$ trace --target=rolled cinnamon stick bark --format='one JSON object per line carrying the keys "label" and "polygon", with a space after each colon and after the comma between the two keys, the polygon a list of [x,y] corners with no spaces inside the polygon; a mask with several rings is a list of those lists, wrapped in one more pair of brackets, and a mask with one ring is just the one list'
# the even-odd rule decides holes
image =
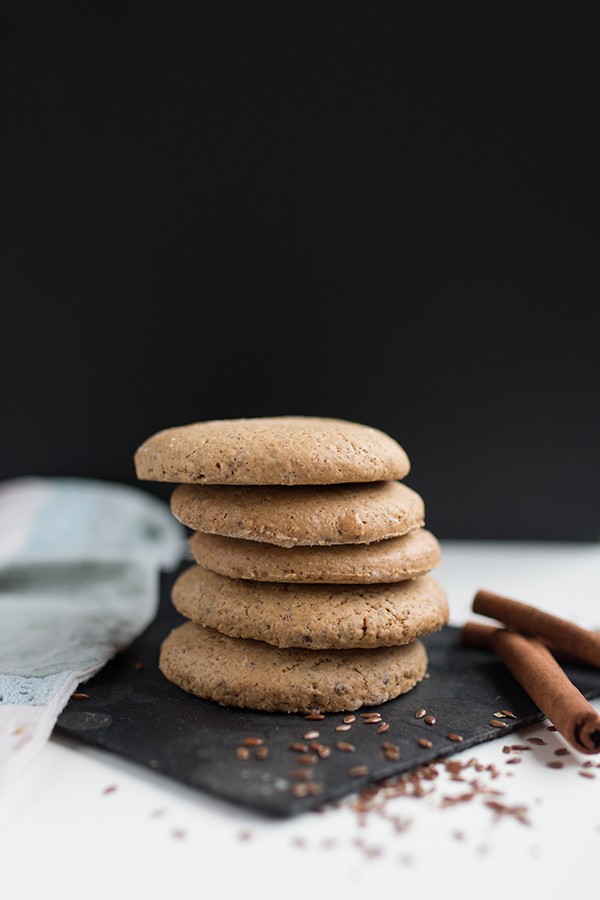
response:
{"label": "rolled cinnamon stick bark", "polygon": [[586,629],[566,620],[545,612],[525,603],[492,593],[486,590],[479,590],[475,596],[472,607],[474,612],[493,618],[507,626],[525,634],[551,643],[553,650],[567,654],[580,660],[600,667],[600,634]]}
{"label": "rolled cinnamon stick bark", "polygon": [[[493,635],[499,630],[498,625],[494,626],[472,621],[468,621],[461,627],[461,641],[464,645],[493,650],[492,641]],[[551,641],[541,638],[536,638],[548,648],[554,657],[564,663],[580,664],[586,661],[574,654],[568,653],[558,648]]]}
{"label": "rolled cinnamon stick bark", "polygon": [[531,698],[567,741],[579,752],[591,754],[600,752],[600,716],[567,676],[549,651],[541,642],[509,630],[500,628],[496,630],[491,639],[492,647]]}

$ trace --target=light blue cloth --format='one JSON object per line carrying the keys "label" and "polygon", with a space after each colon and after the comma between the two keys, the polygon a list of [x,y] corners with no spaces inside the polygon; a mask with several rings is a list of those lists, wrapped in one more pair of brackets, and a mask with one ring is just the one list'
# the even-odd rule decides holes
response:
{"label": "light blue cloth", "polygon": [[[0,732],[3,724],[19,736],[27,727],[30,739],[18,741],[22,746],[40,745],[33,732],[47,736],[75,686],[99,670],[108,659],[138,636],[156,615],[160,569],[174,569],[186,552],[185,529],[172,517],[168,505],[138,488],[90,480],[26,478],[0,483]],[[0,735],[0,771],[6,754],[15,750],[6,743]],[[43,707],[32,717],[23,713],[25,707]]]}

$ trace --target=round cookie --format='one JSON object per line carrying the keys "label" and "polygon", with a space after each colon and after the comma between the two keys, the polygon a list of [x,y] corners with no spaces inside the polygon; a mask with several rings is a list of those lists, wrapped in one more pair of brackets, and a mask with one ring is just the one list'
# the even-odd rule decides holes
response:
{"label": "round cookie", "polygon": [[263,641],[282,648],[341,649],[403,645],[442,628],[448,622],[448,607],[446,595],[441,586],[430,576],[389,584],[354,585],[290,584],[256,582],[228,578],[196,565],[188,568],[177,579],[172,590],[172,602],[180,614],[198,624],[211,627],[229,636]]}
{"label": "round cookie", "polygon": [[138,479],[183,483],[246,485],[261,485],[330,484],[400,479],[408,473],[410,466],[406,453],[396,441],[381,431],[361,424],[336,419],[289,416],[283,417],[206,421],[163,430],[150,437],[137,450],[134,457],[136,472]]}
{"label": "round cookie", "polygon": [[193,530],[272,544],[284,547],[367,543],[401,535],[424,524],[424,503],[419,494],[397,481],[319,486],[242,486],[185,484],[176,488],[171,497],[171,510],[179,521]]}
{"label": "round cookie", "polygon": [[420,641],[397,647],[366,650],[328,650],[280,649],[262,642],[229,637],[214,630],[189,622],[173,630],[161,644],[159,666],[165,677],[186,691],[225,706],[246,707],[259,710],[304,713],[317,710],[328,712],[354,710],[364,705],[378,705],[412,689],[426,675],[427,655]]}
{"label": "round cookie", "polygon": [[201,533],[193,534],[189,541],[193,558],[204,567],[228,577],[271,582],[298,582],[344,584],[403,581],[426,573],[438,565],[441,557],[439,542],[430,532],[422,528],[417,528],[402,536],[367,544],[284,548],[257,542]]}

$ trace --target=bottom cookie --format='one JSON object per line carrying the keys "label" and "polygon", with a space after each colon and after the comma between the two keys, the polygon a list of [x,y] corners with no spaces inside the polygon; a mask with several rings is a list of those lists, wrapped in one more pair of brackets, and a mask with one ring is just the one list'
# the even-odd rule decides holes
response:
{"label": "bottom cookie", "polygon": [[412,689],[427,673],[427,656],[424,646],[417,640],[408,645],[361,650],[334,650],[322,651],[278,648],[259,641],[229,637],[213,629],[189,622],[172,630],[161,645],[159,666],[166,678],[186,691],[224,706],[243,707],[266,711],[307,713],[312,711],[335,712],[355,710],[364,705],[378,705]]}

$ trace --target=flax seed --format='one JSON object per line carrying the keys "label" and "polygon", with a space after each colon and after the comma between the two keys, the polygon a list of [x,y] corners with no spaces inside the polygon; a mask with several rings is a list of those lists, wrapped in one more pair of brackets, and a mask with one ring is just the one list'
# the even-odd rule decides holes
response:
{"label": "flax seed", "polygon": [[350,778],[360,777],[369,774],[369,767],[366,765],[360,765],[354,767],[349,770],[348,774]]}
{"label": "flax seed", "polygon": [[335,727],[336,732],[345,732],[351,730],[351,724],[340,724]]}
{"label": "flax seed", "polygon": [[342,752],[355,752],[356,748],[353,744],[345,741],[339,741],[335,744],[337,749]]}
{"label": "flax seed", "polygon": [[563,768],[564,765],[565,764],[557,760],[554,761],[550,761],[546,763],[546,766],[550,768],[557,769]]}
{"label": "flax seed", "polygon": [[502,714],[507,717],[512,719],[516,719],[518,717],[511,711],[506,709],[502,709],[504,710],[501,710]]}
{"label": "flax seed", "polygon": [[491,726],[499,728],[506,728],[507,724],[497,719],[491,719],[488,724]]}
{"label": "flax seed", "polygon": [[492,715],[495,717],[499,719],[504,718],[505,716],[503,712],[496,712]]}
{"label": "flax seed", "polygon": [[249,759],[250,754],[249,750],[245,747],[241,746],[241,747],[236,748],[235,754],[237,758],[241,760],[245,760]]}
{"label": "flax seed", "polygon": [[437,720],[435,716],[431,715],[427,715],[424,717],[424,721],[426,724],[431,726],[435,724]]}
{"label": "flax seed", "polygon": [[298,762],[304,765],[315,765],[318,761],[318,756],[315,754],[302,754],[298,756]]}
{"label": "flax seed", "polygon": [[343,721],[346,724],[350,724],[355,722],[356,720],[356,716],[352,714],[344,716]]}
{"label": "flax seed", "polygon": [[415,718],[419,719],[425,717],[427,713],[426,709],[422,708],[417,711],[415,715]]}
{"label": "flax seed", "polygon": [[249,747],[253,747],[260,746],[264,744],[264,739],[259,737],[246,737],[242,742],[243,746]]}
{"label": "flax seed", "polygon": [[554,751],[554,755],[559,756],[563,756],[570,755],[570,751],[566,748],[562,747]]}
{"label": "flax seed", "polygon": [[585,777],[590,779],[594,779],[596,777],[595,773],[585,770],[579,770],[578,773],[580,776]]}
{"label": "flax seed", "polygon": [[297,769],[293,770],[289,773],[289,777],[293,780],[298,781],[311,781],[313,778],[313,774],[314,774],[312,769]]}
{"label": "flax seed", "polygon": [[396,761],[400,759],[400,753],[399,748],[384,748],[384,758],[388,761]]}
{"label": "flax seed", "polygon": [[452,741],[455,742],[462,742],[464,738],[460,735],[452,732],[447,734],[447,738]]}
{"label": "flax seed", "polygon": [[82,692],[76,692],[71,696],[75,699],[89,699],[89,694]]}
{"label": "flax seed", "polygon": [[324,714],[318,713],[312,713],[305,715],[304,719],[311,721],[320,721],[324,719],[325,718]]}
{"label": "flax seed", "polygon": [[261,746],[256,749],[255,754],[255,758],[262,760],[268,758],[269,754],[269,750],[266,746]]}
{"label": "flax seed", "polygon": [[545,745],[546,743],[542,738],[538,737],[529,737],[531,738],[527,738],[527,741],[532,744],[539,746]]}
{"label": "flax seed", "polygon": [[384,733],[388,731],[390,727],[389,723],[385,722],[384,722],[376,729],[377,733]]}
{"label": "flax seed", "polygon": [[319,738],[320,737],[320,733],[316,730],[306,732],[303,736],[304,740],[310,741],[311,740],[315,740]]}
{"label": "flax seed", "polygon": [[506,761],[506,764],[511,764],[513,765],[518,764],[522,762],[522,758],[520,757],[512,757]]}
{"label": "flax seed", "polygon": [[430,748],[433,746],[431,741],[423,737],[422,737],[417,740],[418,744],[422,747],[426,748]]}
{"label": "flax seed", "polygon": [[145,669],[145,666],[143,662],[139,661],[134,664],[133,668],[137,671],[141,671]]}
{"label": "flax seed", "polygon": [[331,748],[327,746],[321,745],[317,751],[316,751],[320,759],[324,759],[329,757],[332,752]]}
{"label": "flax seed", "polygon": [[298,742],[294,742],[290,747],[291,751],[302,753],[307,753],[309,748],[306,744]]}

